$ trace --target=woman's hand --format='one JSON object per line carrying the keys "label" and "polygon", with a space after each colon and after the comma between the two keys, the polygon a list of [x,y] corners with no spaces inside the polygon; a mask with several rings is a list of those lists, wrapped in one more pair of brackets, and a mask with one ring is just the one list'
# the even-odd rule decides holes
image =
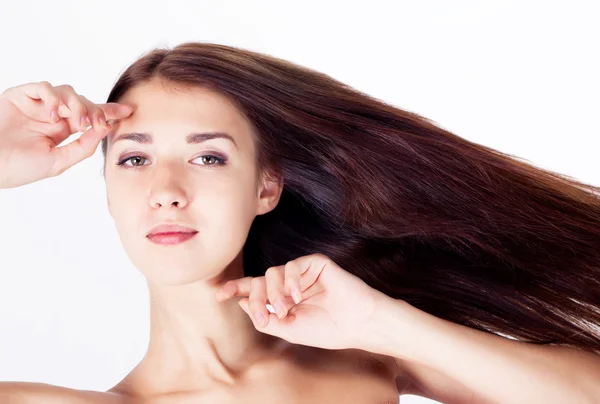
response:
{"label": "woman's hand", "polygon": [[[112,119],[119,119],[129,116],[134,110],[130,107],[119,103],[94,104],[83,96],[77,94],[71,86],[63,85],[54,87],[46,81],[35,83],[29,83],[6,89],[0,96],[0,188],[12,188],[59,175],[77,163],[92,155],[101,141],[112,128],[106,121]],[[65,146],[56,147],[72,134],[80,131],[84,132],[79,138]]]}
{"label": "woman's hand", "polygon": [[[341,268],[325,255],[313,254],[295,259],[284,265],[269,268],[263,277],[247,277],[226,282],[219,290],[216,297],[220,302],[235,296],[249,296],[237,302],[252,319],[254,325],[259,331],[282,338],[292,343],[328,349],[341,349],[358,348],[360,331],[369,320],[374,311],[378,299],[384,294],[370,287],[359,278]],[[265,306],[269,303],[281,318],[269,312]],[[300,293],[299,299],[290,298],[295,291]],[[263,316],[264,321],[256,320],[256,315]]]}

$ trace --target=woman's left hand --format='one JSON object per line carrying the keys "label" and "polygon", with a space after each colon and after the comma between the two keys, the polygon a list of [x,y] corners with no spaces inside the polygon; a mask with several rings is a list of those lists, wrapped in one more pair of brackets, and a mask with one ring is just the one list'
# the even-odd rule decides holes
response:
{"label": "woman's left hand", "polygon": [[[292,343],[328,349],[338,349],[359,348],[361,333],[374,312],[377,301],[384,294],[367,285],[364,281],[343,269],[323,254],[311,254],[288,262],[287,264],[268,268],[264,277],[246,277],[226,282],[219,290],[216,296],[217,300],[223,301],[235,296],[244,296],[238,303],[251,318],[257,330],[286,340]],[[265,304],[270,304],[281,318],[269,312]],[[296,301],[291,297],[295,291],[300,292],[299,297]],[[261,322],[256,319],[255,314],[261,314],[265,321]]]}

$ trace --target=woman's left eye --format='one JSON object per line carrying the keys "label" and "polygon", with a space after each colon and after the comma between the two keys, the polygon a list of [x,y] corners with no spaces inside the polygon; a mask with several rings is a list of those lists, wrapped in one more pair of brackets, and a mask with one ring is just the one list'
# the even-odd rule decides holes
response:
{"label": "woman's left eye", "polygon": [[221,165],[225,165],[226,163],[226,159],[213,155],[203,155],[193,160],[201,159],[205,159],[201,161],[207,161],[208,159],[208,163],[204,163],[201,165],[214,165],[216,164]]}

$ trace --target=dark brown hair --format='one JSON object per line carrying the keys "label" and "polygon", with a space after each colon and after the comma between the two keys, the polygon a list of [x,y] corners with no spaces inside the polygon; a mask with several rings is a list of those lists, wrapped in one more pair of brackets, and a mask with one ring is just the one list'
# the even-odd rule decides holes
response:
{"label": "dark brown hair", "polygon": [[[558,344],[600,351],[600,188],[536,167],[517,158],[464,139],[417,114],[389,105],[321,73],[266,54],[218,44],[184,43],[171,49],[157,48],[144,55],[121,74],[106,102],[117,102],[132,86],[158,78],[177,87],[198,86],[214,89],[229,97],[249,119],[256,134],[258,167],[282,174],[285,184],[279,204],[272,212],[255,218],[243,251],[245,276],[264,276],[265,269],[311,253],[321,252],[377,290],[441,318],[474,328],[540,344]],[[101,147],[106,157],[106,138]]]}

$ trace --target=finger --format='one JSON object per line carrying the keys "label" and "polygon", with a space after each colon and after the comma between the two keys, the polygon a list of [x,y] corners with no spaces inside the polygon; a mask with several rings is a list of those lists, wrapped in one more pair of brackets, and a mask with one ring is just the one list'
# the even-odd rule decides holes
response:
{"label": "finger", "polygon": [[99,129],[106,129],[108,125],[105,113],[100,107],[89,100],[85,97],[81,96],[82,100],[88,107],[88,114],[86,118],[93,127]]}
{"label": "finger", "polygon": [[265,280],[268,299],[280,319],[284,317],[287,312],[285,305],[284,276],[284,267],[282,266],[268,268],[265,273]]}
{"label": "finger", "polygon": [[[3,95],[15,104],[24,114],[33,119],[43,122],[49,122],[54,123],[59,121],[58,110],[62,102],[58,93],[56,93],[51,84],[46,81],[22,84],[18,86],[10,88],[4,91]],[[57,111],[55,119],[53,121],[51,112],[55,110]]]}
{"label": "finger", "polygon": [[48,81],[40,81],[42,82],[25,84],[22,91],[33,100],[39,99],[43,101],[47,119],[40,119],[43,121],[48,121],[52,123],[58,122],[60,118],[58,110],[59,108],[64,102],[61,98],[61,96]]}
{"label": "finger", "polygon": [[83,99],[80,95],[75,92],[74,88],[71,85],[65,84],[64,85],[56,86],[55,89],[61,96],[66,108],[59,108],[59,116],[67,121],[69,125],[69,132],[70,134],[86,130],[82,126],[82,118],[87,115],[88,111]]}
{"label": "finger", "polygon": [[97,104],[99,110],[94,114],[96,119],[99,123],[99,125],[103,126],[107,124],[113,124],[115,120],[122,119],[131,115],[133,111],[133,108],[124,104],[112,103],[108,103],[106,104]]}
{"label": "finger", "polygon": [[249,296],[251,287],[251,280],[254,278],[249,276],[240,279],[232,280],[226,282],[217,292],[216,297],[218,301],[223,301],[228,299],[234,296]]}
{"label": "finger", "polygon": [[117,103],[107,103],[103,104],[98,104],[98,107],[104,112],[106,120],[113,120],[126,118],[132,114],[134,109],[130,106],[125,104]]}
{"label": "finger", "polygon": [[[244,298],[239,301],[238,300],[238,305],[242,308],[247,315],[251,317],[252,320],[256,327],[256,324],[256,320],[249,306],[249,300],[248,298]],[[273,324],[272,320],[269,313],[269,324]],[[265,328],[263,327],[257,327],[258,328]]]}
{"label": "finger", "polygon": [[239,301],[238,300],[238,304],[250,317],[251,315],[251,313],[248,306],[248,298],[244,298]]}
{"label": "finger", "polygon": [[302,269],[297,259],[287,262],[284,268],[284,278],[285,290],[287,290],[288,294],[292,296],[295,303],[297,304],[302,301],[302,292],[301,281]]}
{"label": "finger", "polygon": [[264,327],[268,324],[269,312],[266,308],[267,300],[267,295],[265,279],[264,277],[254,277],[251,282],[251,289],[249,297],[249,308],[258,326]]}
{"label": "finger", "polygon": [[269,315],[269,321],[267,326],[263,327],[257,326],[256,322],[253,318],[252,313],[249,307],[249,298],[243,298],[237,303],[247,315],[250,316],[256,329],[263,333],[269,334],[288,341],[294,343],[294,325],[296,321],[296,315],[291,313],[284,319],[279,319],[275,316]]}
{"label": "finger", "polygon": [[61,174],[68,169],[79,162],[93,155],[102,139],[110,132],[111,127],[107,130],[98,130],[92,127],[84,133],[77,139],[64,146],[52,148],[51,152],[54,158],[54,162],[51,176],[56,176]]}
{"label": "finger", "polygon": [[295,263],[291,265],[297,265],[301,274],[299,284],[301,293],[305,292],[309,288],[316,282],[323,270],[328,265],[335,265],[331,259],[324,254],[316,253],[297,258],[291,262]]}

